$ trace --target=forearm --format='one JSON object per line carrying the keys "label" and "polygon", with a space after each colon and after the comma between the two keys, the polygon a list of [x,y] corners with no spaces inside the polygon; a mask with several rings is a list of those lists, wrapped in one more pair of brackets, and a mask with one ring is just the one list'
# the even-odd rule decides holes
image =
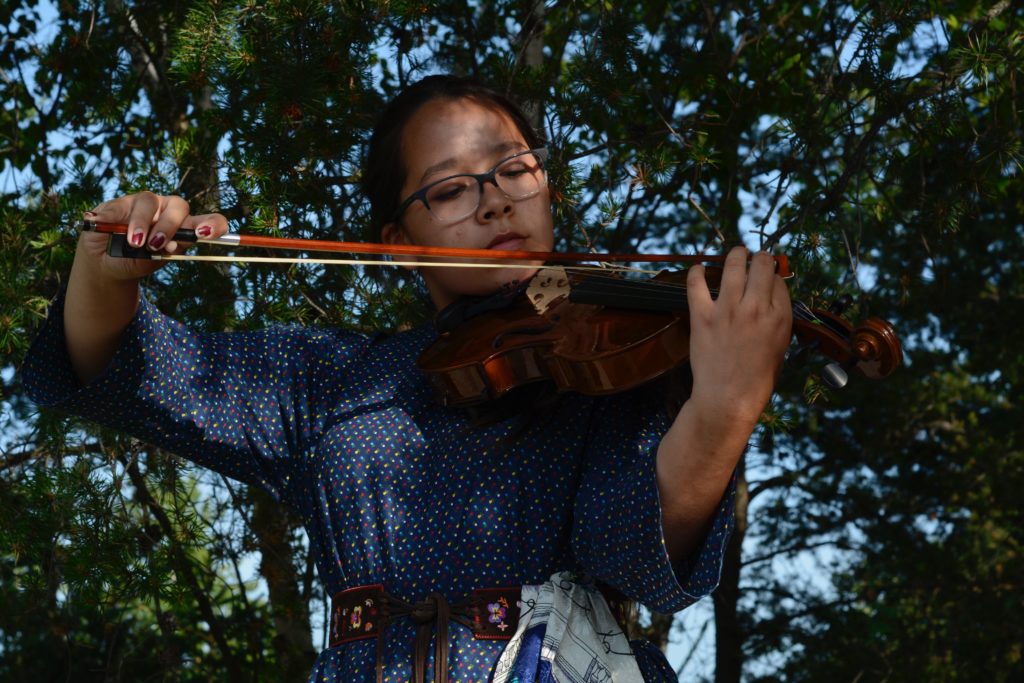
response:
{"label": "forearm", "polygon": [[784,282],[774,273],[775,263],[767,253],[754,254],[747,270],[747,251],[740,246],[729,251],[720,280],[717,299],[712,297],[702,266],[691,267],[687,280],[687,299],[690,312],[690,364],[693,374],[693,392],[660,443],[657,458],[657,476],[663,511],[663,532],[670,556],[675,562],[688,556],[706,533],[711,519],[773,389],[775,379],[792,331],[792,307]]}
{"label": "forearm", "polygon": [[86,384],[100,374],[110,362],[125,329],[134,317],[139,301],[138,279],[114,279],[99,272],[97,261],[88,251],[85,241],[80,239],[69,280],[64,309],[64,325],[67,349],[72,367],[81,384]]}
{"label": "forearm", "polygon": [[685,559],[697,548],[707,531],[756,423],[756,418],[744,417],[716,410],[692,398],[685,404],[671,427],[664,435],[658,449],[656,464],[657,479],[662,508],[663,532],[670,558],[675,563]]}

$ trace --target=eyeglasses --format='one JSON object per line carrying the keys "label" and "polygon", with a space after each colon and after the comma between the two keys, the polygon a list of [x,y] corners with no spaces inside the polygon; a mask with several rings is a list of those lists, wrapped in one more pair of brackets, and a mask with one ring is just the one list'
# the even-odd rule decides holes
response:
{"label": "eyeglasses", "polygon": [[[392,220],[397,220],[412,203],[418,200],[422,202],[436,220],[442,223],[455,223],[477,212],[484,190],[485,183],[492,183],[504,193],[506,197],[514,201],[521,201],[537,195],[546,184],[547,180],[544,164],[548,156],[548,148],[537,148],[518,153],[502,160],[487,172],[476,174],[459,174],[447,177],[429,184],[413,193],[400,204]],[[474,186],[479,189],[475,193]]]}

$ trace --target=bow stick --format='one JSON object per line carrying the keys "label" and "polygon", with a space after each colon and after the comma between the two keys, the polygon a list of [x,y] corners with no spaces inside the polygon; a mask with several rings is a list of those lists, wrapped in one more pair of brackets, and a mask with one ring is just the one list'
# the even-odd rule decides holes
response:
{"label": "bow stick", "polygon": [[[559,252],[456,248],[300,239],[229,233],[215,238],[201,238],[191,229],[179,229],[172,238],[178,242],[227,246],[306,251],[420,257],[435,257],[492,261],[497,263],[401,261],[387,261],[392,265],[463,267],[503,267],[523,261],[538,262],[646,262],[722,263],[726,257],[719,255],[696,255],[617,253]],[[111,254],[119,257],[161,260],[198,259],[226,261],[309,262],[309,258],[296,258],[217,256],[212,257],[167,255],[151,252],[144,248],[133,248],[127,245],[128,225],[85,220],[81,229],[110,234],[120,239],[111,241]],[[777,274],[784,278],[792,277],[786,255],[774,255]],[[342,259],[319,260],[320,263],[367,264],[375,262]]]}

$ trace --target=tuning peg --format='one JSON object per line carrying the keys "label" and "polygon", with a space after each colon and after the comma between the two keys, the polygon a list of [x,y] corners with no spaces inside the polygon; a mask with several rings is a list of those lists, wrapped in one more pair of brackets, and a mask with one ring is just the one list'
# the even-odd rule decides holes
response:
{"label": "tuning peg", "polygon": [[828,364],[822,369],[821,374],[822,379],[826,385],[833,389],[842,389],[848,382],[848,374],[845,368],[841,364],[833,362]]}
{"label": "tuning peg", "polygon": [[848,382],[848,372],[857,365],[860,361],[855,355],[842,363],[834,362],[828,364],[824,366],[821,373],[822,379],[831,389],[843,389]]}

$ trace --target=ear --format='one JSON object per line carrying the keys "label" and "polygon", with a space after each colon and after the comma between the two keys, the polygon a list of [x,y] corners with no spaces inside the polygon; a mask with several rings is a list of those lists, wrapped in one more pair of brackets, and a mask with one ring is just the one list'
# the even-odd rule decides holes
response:
{"label": "ear", "polygon": [[[394,245],[408,245],[412,244],[405,231],[399,223],[395,222],[390,222],[382,226],[381,231],[381,239],[385,244]],[[400,260],[407,261],[416,260],[416,257],[410,256],[402,256]],[[402,266],[405,268],[412,271],[418,270],[415,266]]]}

